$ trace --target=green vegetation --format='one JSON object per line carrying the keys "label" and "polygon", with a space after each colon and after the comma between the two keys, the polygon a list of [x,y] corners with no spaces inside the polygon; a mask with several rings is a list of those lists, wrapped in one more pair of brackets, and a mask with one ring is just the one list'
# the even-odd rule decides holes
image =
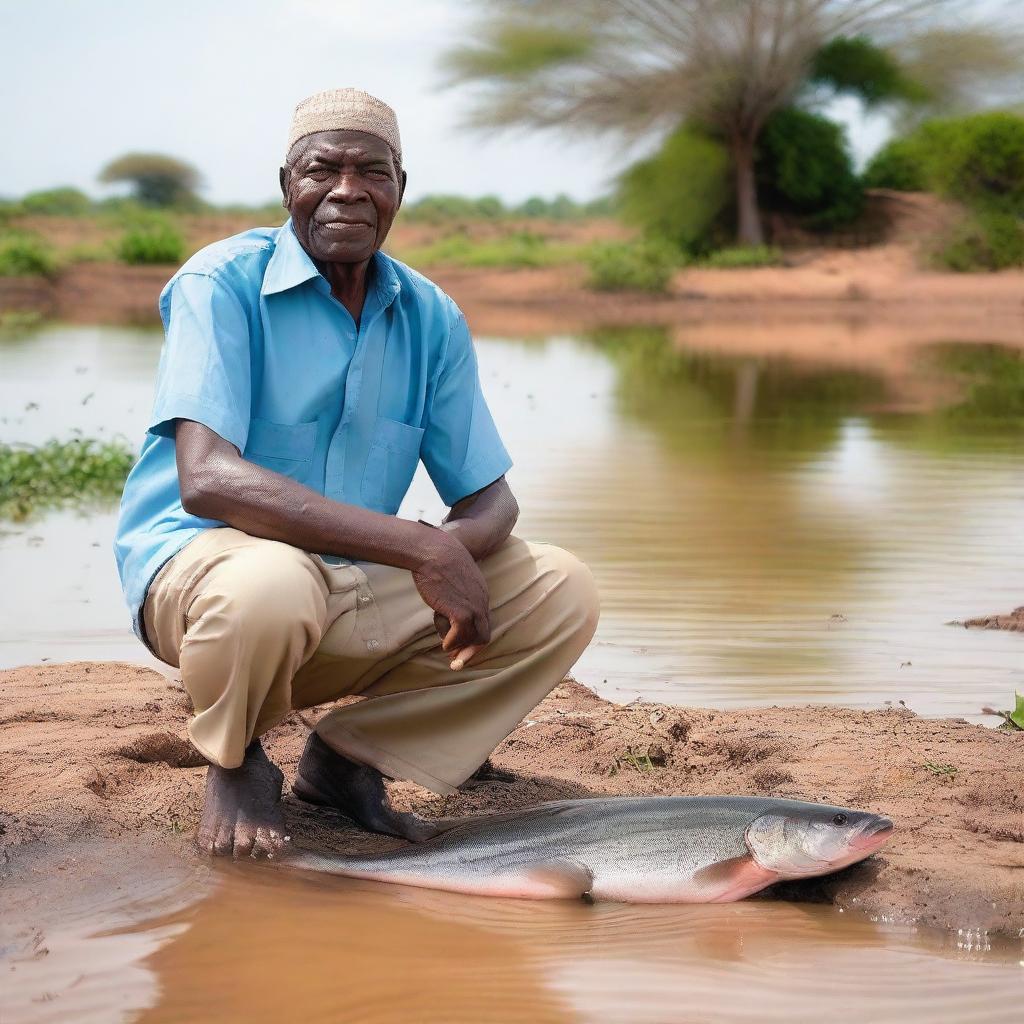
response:
{"label": "green vegetation", "polygon": [[49,275],[55,272],[57,265],[56,259],[50,247],[40,238],[34,234],[19,232],[13,232],[0,237],[0,276],[41,275]]}
{"label": "green vegetation", "polygon": [[509,206],[496,196],[485,196],[477,198],[444,194],[430,194],[402,207],[401,218],[411,223],[444,224],[453,222],[488,221],[522,218],[539,218],[563,221],[610,215],[613,211],[612,201],[606,198],[580,203],[563,193],[549,200],[538,196],[531,197],[519,205]]}
{"label": "green vegetation", "polygon": [[929,121],[882,149],[868,167],[864,176],[869,183],[882,187],[926,189],[963,204],[969,212],[940,244],[932,259],[937,265],[958,271],[993,270],[1024,265],[1024,225],[1020,222],[1024,209],[1024,117],[1009,112],[992,112],[970,116]]}
{"label": "green vegetation", "polygon": [[106,184],[127,183],[131,185],[133,198],[141,205],[151,207],[186,207],[195,206],[197,201],[195,193],[201,182],[198,171],[188,163],[167,155],[151,153],[128,153],[110,162],[101,172],[98,180]]}
{"label": "green vegetation", "polygon": [[447,265],[463,267],[494,268],[500,267],[513,268],[537,267],[570,262],[579,257],[579,247],[556,244],[537,234],[526,231],[516,231],[490,238],[475,239],[462,232],[450,234],[431,244],[402,251],[399,255],[402,260],[416,267]]}
{"label": "green vegetation", "polygon": [[932,762],[931,761],[922,763],[921,767],[938,777],[953,780],[958,773],[958,768],[952,764]]}
{"label": "green vegetation", "polygon": [[989,707],[983,708],[983,712],[998,716],[1004,720],[999,728],[1011,731],[1024,731],[1024,695],[1015,692],[1015,706],[1013,710],[1005,711],[994,709]]}
{"label": "green vegetation", "polygon": [[589,269],[588,287],[600,291],[613,291],[632,290],[660,293],[666,293],[674,271],[683,261],[682,253],[667,243],[654,241],[636,241],[601,244],[593,246],[586,255],[585,261]]}
{"label": "green vegetation", "polygon": [[180,264],[186,257],[186,247],[183,237],[167,219],[154,217],[139,220],[127,229],[117,245],[117,256],[122,262],[132,265],[167,264]]}
{"label": "green vegetation", "polygon": [[792,107],[777,110],[767,121],[761,135],[755,170],[762,204],[767,209],[802,216],[810,228],[832,228],[852,221],[860,214],[863,206],[863,187],[853,167],[844,129],[826,118]]}
{"label": "green vegetation", "polygon": [[93,205],[91,199],[80,190],[72,187],[60,187],[51,189],[29,193],[20,200],[20,209],[27,214],[71,216],[79,216],[91,212]]}
{"label": "green vegetation", "polygon": [[52,441],[37,447],[0,444],[0,519],[23,521],[46,509],[65,506],[82,507],[114,499],[120,494],[125,479],[134,461],[134,454],[124,443],[79,439],[66,442]]}
{"label": "green vegetation", "polygon": [[752,246],[750,247],[729,247],[711,253],[700,261],[700,265],[714,269],[735,269],[777,266],[783,263],[781,250],[768,246]]}
{"label": "green vegetation", "polygon": [[0,338],[24,335],[43,324],[45,320],[44,314],[36,310],[8,310],[0,313]]}
{"label": "green vegetation", "polygon": [[[830,94],[857,95],[867,107],[881,103],[926,108],[937,102],[968,108],[986,104],[997,88],[1019,89],[1020,51],[1015,33],[993,17],[991,26],[967,19],[961,3],[942,0],[926,5],[917,0],[823,0],[813,3],[739,4],[734,0],[679,0],[669,5],[631,0],[547,0],[484,0],[468,40],[450,49],[445,61],[450,83],[472,86],[476,102],[468,124],[479,128],[514,127],[597,135],[615,133],[628,142],[655,128],[669,134],[683,125],[719,143],[728,155],[731,218],[739,245],[764,244],[760,194],[767,182],[755,170],[772,118],[789,106],[817,107]],[[808,184],[789,173],[790,202],[834,211],[834,224],[852,215],[858,203],[853,175],[843,173],[834,181],[824,169]],[[682,236],[693,230],[684,216]],[[688,182],[680,178],[674,188],[686,190]],[[780,182],[771,177],[766,184],[778,190]],[[825,188],[834,188],[839,195],[823,196]]]}

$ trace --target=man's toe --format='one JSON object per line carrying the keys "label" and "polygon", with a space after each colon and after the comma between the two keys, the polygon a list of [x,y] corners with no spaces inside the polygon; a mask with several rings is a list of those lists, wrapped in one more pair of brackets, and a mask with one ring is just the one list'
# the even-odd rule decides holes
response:
{"label": "man's toe", "polygon": [[223,824],[218,830],[213,844],[212,853],[217,856],[230,856],[233,850],[234,844],[234,832],[232,827]]}

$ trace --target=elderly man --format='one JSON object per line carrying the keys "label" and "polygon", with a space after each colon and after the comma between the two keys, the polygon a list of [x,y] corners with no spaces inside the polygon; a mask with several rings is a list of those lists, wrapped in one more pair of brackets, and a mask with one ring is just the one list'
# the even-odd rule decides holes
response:
{"label": "elderly man", "polygon": [[[279,806],[283,775],[264,753],[259,737],[293,710],[355,695],[364,699],[327,712],[307,741],[292,789],[299,799],[339,809],[366,828],[420,840],[432,831],[423,820],[392,808],[382,779],[408,779],[442,795],[459,786],[574,663],[594,633],[599,605],[592,577],[580,560],[558,548],[511,537],[519,509],[504,477],[511,464],[483,398],[468,327],[456,303],[425,278],[380,251],[400,205],[406,184],[397,121],[388,105],[356,89],[315,94],[297,106],[279,179],[290,220],[280,229],[255,229],[214,244],[194,255],[171,280],[159,299],[166,337],[158,373],[155,406],[139,460],[126,483],[115,549],[122,582],[137,634],[162,661],[179,668],[194,709],[188,735],[210,763],[197,842],[204,852],[273,857],[287,839]],[[420,459],[450,511],[440,528],[395,517]]]}

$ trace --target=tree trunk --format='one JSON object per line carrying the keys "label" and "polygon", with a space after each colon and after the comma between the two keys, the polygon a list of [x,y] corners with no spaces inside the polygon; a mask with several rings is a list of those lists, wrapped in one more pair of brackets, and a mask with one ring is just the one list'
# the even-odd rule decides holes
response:
{"label": "tree trunk", "polygon": [[754,168],[754,140],[738,136],[733,139],[731,147],[734,165],[736,192],[737,222],[737,240],[739,245],[752,246],[763,245],[765,240],[758,201]]}

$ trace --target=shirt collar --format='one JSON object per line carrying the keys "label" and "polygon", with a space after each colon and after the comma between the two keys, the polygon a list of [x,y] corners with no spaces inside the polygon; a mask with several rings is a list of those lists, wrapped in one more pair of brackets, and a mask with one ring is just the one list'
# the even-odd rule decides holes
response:
{"label": "shirt collar", "polygon": [[[268,295],[282,292],[317,278],[327,284],[314,263],[298,241],[290,218],[278,231],[275,248],[267,265],[261,288],[261,294]],[[379,251],[373,255],[373,279],[380,304],[383,309],[392,302],[400,290],[400,282],[390,257]]]}

